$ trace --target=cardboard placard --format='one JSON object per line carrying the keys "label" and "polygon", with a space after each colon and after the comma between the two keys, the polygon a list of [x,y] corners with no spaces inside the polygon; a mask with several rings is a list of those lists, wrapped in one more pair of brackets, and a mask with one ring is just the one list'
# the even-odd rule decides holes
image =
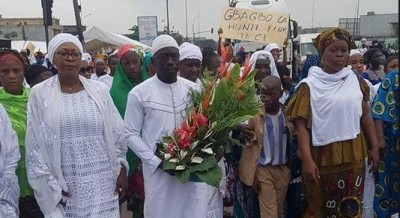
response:
{"label": "cardboard placard", "polygon": [[226,38],[237,39],[241,40],[258,42],[267,43],[277,43],[282,47],[288,35],[289,19],[289,14],[281,14],[273,12],[268,12],[256,10],[243,9],[235,8],[225,8],[222,14],[222,18],[221,27],[223,31],[221,37]]}

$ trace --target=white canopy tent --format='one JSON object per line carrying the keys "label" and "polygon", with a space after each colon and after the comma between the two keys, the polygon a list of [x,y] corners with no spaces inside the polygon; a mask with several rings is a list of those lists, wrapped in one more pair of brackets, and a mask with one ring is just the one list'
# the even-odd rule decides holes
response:
{"label": "white canopy tent", "polygon": [[85,50],[93,52],[109,52],[113,49],[116,49],[121,46],[127,44],[131,44],[134,46],[139,48],[144,51],[148,51],[152,49],[148,46],[135,40],[133,40],[123,35],[110,32],[100,29],[94,26],[83,33],[85,41]]}

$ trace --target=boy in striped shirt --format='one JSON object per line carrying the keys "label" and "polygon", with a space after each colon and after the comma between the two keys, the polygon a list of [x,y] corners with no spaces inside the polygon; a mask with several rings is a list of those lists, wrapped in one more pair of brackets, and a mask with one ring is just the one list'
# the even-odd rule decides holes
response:
{"label": "boy in striped shirt", "polygon": [[283,111],[283,106],[279,103],[279,99],[282,95],[281,81],[277,76],[267,76],[262,80],[260,94],[260,98],[264,105],[264,109],[262,113],[249,120],[247,135],[246,146],[243,148],[242,155],[239,165],[239,175],[242,181],[246,184],[253,187],[253,190],[258,194],[260,209],[260,217],[266,217],[277,218],[283,215],[284,202],[290,178],[290,171],[288,166],[287,145],[289,141],[289,133]]}

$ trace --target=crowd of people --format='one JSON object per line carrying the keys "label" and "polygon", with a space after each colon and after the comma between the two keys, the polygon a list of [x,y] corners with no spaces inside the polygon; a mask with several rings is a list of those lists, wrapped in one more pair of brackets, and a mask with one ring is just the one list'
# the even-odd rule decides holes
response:
{"label": "crowd of people", "polygon": [[[378,47],[359,51],[347,31],[337,28],[331,28],[321,33],[313,42],[319,55],[309,55],[303,64],[298,81],[292,78],[287,65],[285,48],[273,42],[253,53],[247,53],[241,48],[236,55],[230,39],[220,39],[218,50],[202,48],[187,42],[180,45],[170,35],[160,35],[154,40],[151,52],[145,52],[130,45],[124,45],[110,54],[93,56],[84,52],[81,42],[73,35],[60,33],[49,42],[47,55],[37,51],[34,61],[26,50],[0,49],[0,189],[0,217],[50,217],[120,217],[121,209],[133,211],[133,217],[210,218],[235,217],[239,218],[276,217],[372,217],[385,218],[400,213],[400,139],[399,120],[400,108],[398,54],[387,56]],[[255,72],[256,96],[264,105],[259,114],[236,127],[231,136],[243,145],[224,145],[224,154],[219,164],[224,175],[218,189],[200,181],[182,183],[160,167],[162,161],[155,153],[156,145],[166,133],[170,133],[181,124],[191,103],[189,92],[200,88],[203,74],[218,76],[222,60],[222,50],[228,53],[228,65],[239,64],[243,69],[248,63]],[[223,210],[227,207],[232,207],[232,215]],[[283,52],[283,62],[279,61]]]}

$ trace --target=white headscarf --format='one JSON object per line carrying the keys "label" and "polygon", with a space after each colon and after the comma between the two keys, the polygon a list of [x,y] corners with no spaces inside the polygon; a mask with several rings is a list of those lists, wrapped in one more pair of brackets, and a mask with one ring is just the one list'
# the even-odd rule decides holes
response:
{"label": "white headscarf", "polygon": [[54,62],[54,55],[59,46],[66,42],[70,42],[76,45],[82,54],[83,52],[83,47],[81,43],[78,38],[70,34],[66,33],[61,33],[52,38],[48,45],[48,49],[49,61],[54,65],[53,60]]}
{"label": "white headscarf", "polygon": [[181,61],[187,59],[193,59],[198,60],[201,62],[203,58],[202,53],[199,47],[193,44],[186,42],[184,42],[179,48],[180,59],[179,60]]}
{"label": "white headscarf", "polygon": [[153,55],[155,55],[157,51],[161,50],[161,49],[169,47],[173,47],[179,49],[178,43],[176,41],[172,36],[168,35],[160,35],[153,41],[152,46],[152,51]]}
{"label": "white headscarf", "polygon": [[349,57],[354,56],[352,55],[358,54],[362,55],[361,52],[355,49],[352,49],[350,52]]}
{"label": "white headscarf", "polygon": [[274,49],[279,49],[280,51],[280,46],[276,43],[270,43],[269,45],[268,43],[268,47],[267,45],[264,50],[270,52]]}
{"label": "white headscarf", "polygon": [[271,75],[272,75],[276,76],[280,78],[275,64],[274,59],[272,55],[269,51],[263,50],[253,53],[252,56],[250,58],[251,71],[255,69],[256,61],[262,59],[264,59],[269,60],[270,64]]}

